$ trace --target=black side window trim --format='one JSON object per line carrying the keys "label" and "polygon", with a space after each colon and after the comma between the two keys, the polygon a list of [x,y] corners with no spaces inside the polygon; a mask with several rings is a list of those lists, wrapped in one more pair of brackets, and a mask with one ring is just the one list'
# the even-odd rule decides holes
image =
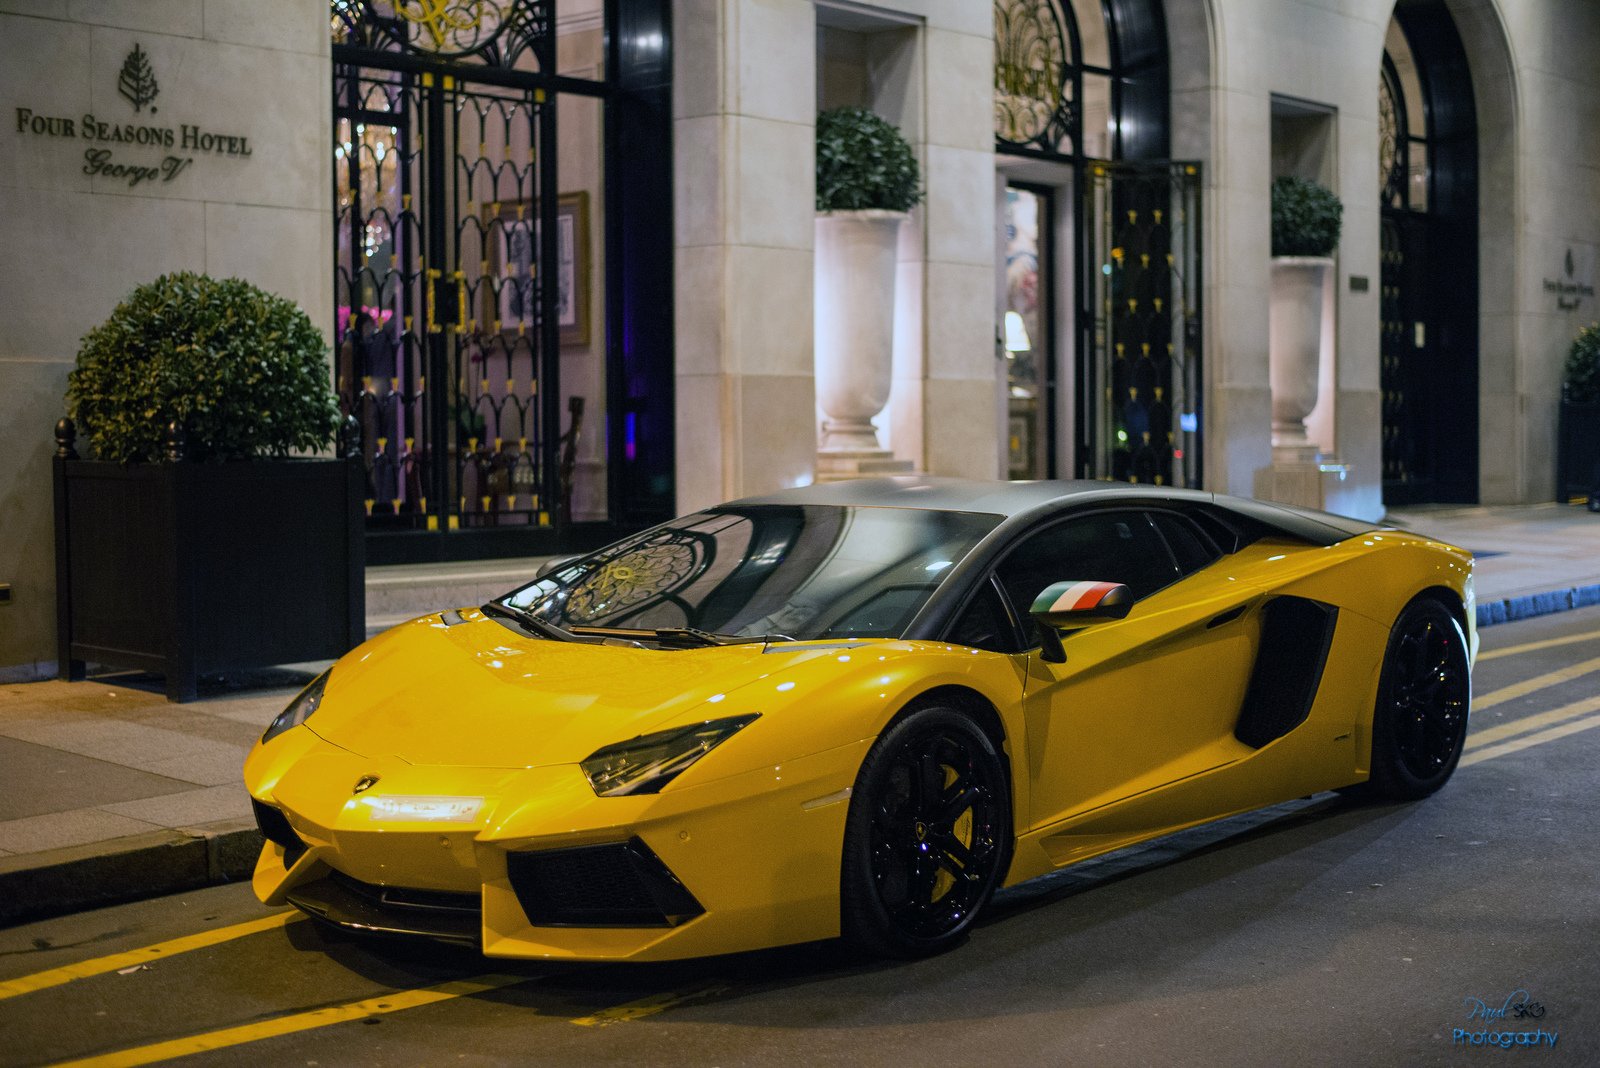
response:
{"label": "black side window trim", "polygon": [[941,630],[940,640],[949,641],[966,613],[982,594],[986,585],[995,596],[1002,612],[1006,617],[1010,639],[1009,648],[1002,650],[983,650],[1013,654],[1028,651],[1027,632],[1001,582],[991,565],[980,580],[974,583],[956,611],[950,614],[948,621]]}
{"label": "black side window trim", "polygon": [[[1135,599],[1135,604],[1189,576],[1182,573],[1178,561],[1167,541],[1149,515],[1152,509],[1142,506],[1114,506],[1077,511],[1038,525],[1016,537],[990,564],[989,573],[998,583],[997,573],[1016,549],[1025,542],[1065,524],[1093,517],[1109,515],[1136,515],[1144,519],[1168,555],[1168,560],[1176,576],[1173,580]],[[999,583],[1003,597],[1015,618],[1025,618],[1026,614],[1012,603],[1003,583]]]}
{"label": "black side window trim", "polygon": [[[1153,527],[1172,558],[1179,572],[1178,582],[1188,578],[1213,565],[1226,554],[1204,528],[1187,514],[1175,510],[1151,508],[1145,511],[1151,518]],[[1155,521],[1158,516],[1184,525],[1203,547],[1210,550],[1213,555],[1206,563],[1192,570],[1183,570],[1182,560],[1159,522]]]}

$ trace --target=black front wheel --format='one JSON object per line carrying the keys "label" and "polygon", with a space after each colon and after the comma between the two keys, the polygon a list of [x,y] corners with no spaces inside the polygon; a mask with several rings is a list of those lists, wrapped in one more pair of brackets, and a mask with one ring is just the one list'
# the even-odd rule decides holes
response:
{"label": "black front wheel", "polygon": [[909,958],[943,952],[961,939],[998,884],[1010,834],[1010,794],[1004,767],[992,742],[970,718],[951,708],[929,707],[913,711],[892,725],[870,750],[858,774],[847,819],[841,878],[841,921],[845,939],[873,955]]}
{"label": "black front wheel", "polygon": [[1391,631],[1380,678],[1377,704],[1374,712],[1371,774],[1365,792],[1387,800],[1415,800],[1432,794],[1448,780],[1458,764],[1463,749],[1471,697],[1471,677],[1465,638],[1460,624],[1446,607],[1433,600],[1417,600],[1405,607]]}

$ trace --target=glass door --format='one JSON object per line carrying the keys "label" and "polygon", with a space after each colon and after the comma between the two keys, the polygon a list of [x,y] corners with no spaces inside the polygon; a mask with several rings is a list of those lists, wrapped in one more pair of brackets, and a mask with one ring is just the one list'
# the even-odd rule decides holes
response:
{"label": "glass door", "polygon": [[1041,479],[1053,477],[1056,435],[1054,305],[1056,286],[1055,193],[1048,188],[1008,182],[1005,193],[1004,244],[1005,261],[1002,336],[1006,370],[1006,412],[1007,472],[1010,479]]}

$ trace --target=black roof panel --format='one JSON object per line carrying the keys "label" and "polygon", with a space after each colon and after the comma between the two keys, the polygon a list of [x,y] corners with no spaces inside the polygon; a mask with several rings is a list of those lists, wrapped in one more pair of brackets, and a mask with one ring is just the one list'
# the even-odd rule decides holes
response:
{"label": "black roof panel", "polygon": [[897,476],[814,484],[738,500],[732,505],[813,505],[901,507],[972,512],[1014,516],[1042,506],[1071,499],[1078,502],[1133,496],[1146,500],[1171,499],[1214,501],[1214,495],[1197,491],[1092,480],[996,481],[927,476]]}

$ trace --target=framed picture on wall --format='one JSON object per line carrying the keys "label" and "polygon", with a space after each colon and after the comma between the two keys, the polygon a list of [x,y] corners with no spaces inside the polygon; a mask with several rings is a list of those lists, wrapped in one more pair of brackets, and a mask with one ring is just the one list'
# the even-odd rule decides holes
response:
{"label": "framed picture on wall", "polygon": [[588,345],[590,341],[590,257],[588,217],[588,192],[580,191],[559,195],[557,211],[557,276],[558,282],[557,317],[562,345]]}
{"label": "framed picture on wall", "polygon": [[[499,331],[510,334],[531,332],[536,328],[538,292],[535,283],[540,226],[533,200],[503,202],[485,207],[489,277],[484,287],[483,318],[486,324],[498,323]],[[556,221],[556,316],[562,346],[590,344],[590,254],[587,191],[562,194],[558,197]]]}

